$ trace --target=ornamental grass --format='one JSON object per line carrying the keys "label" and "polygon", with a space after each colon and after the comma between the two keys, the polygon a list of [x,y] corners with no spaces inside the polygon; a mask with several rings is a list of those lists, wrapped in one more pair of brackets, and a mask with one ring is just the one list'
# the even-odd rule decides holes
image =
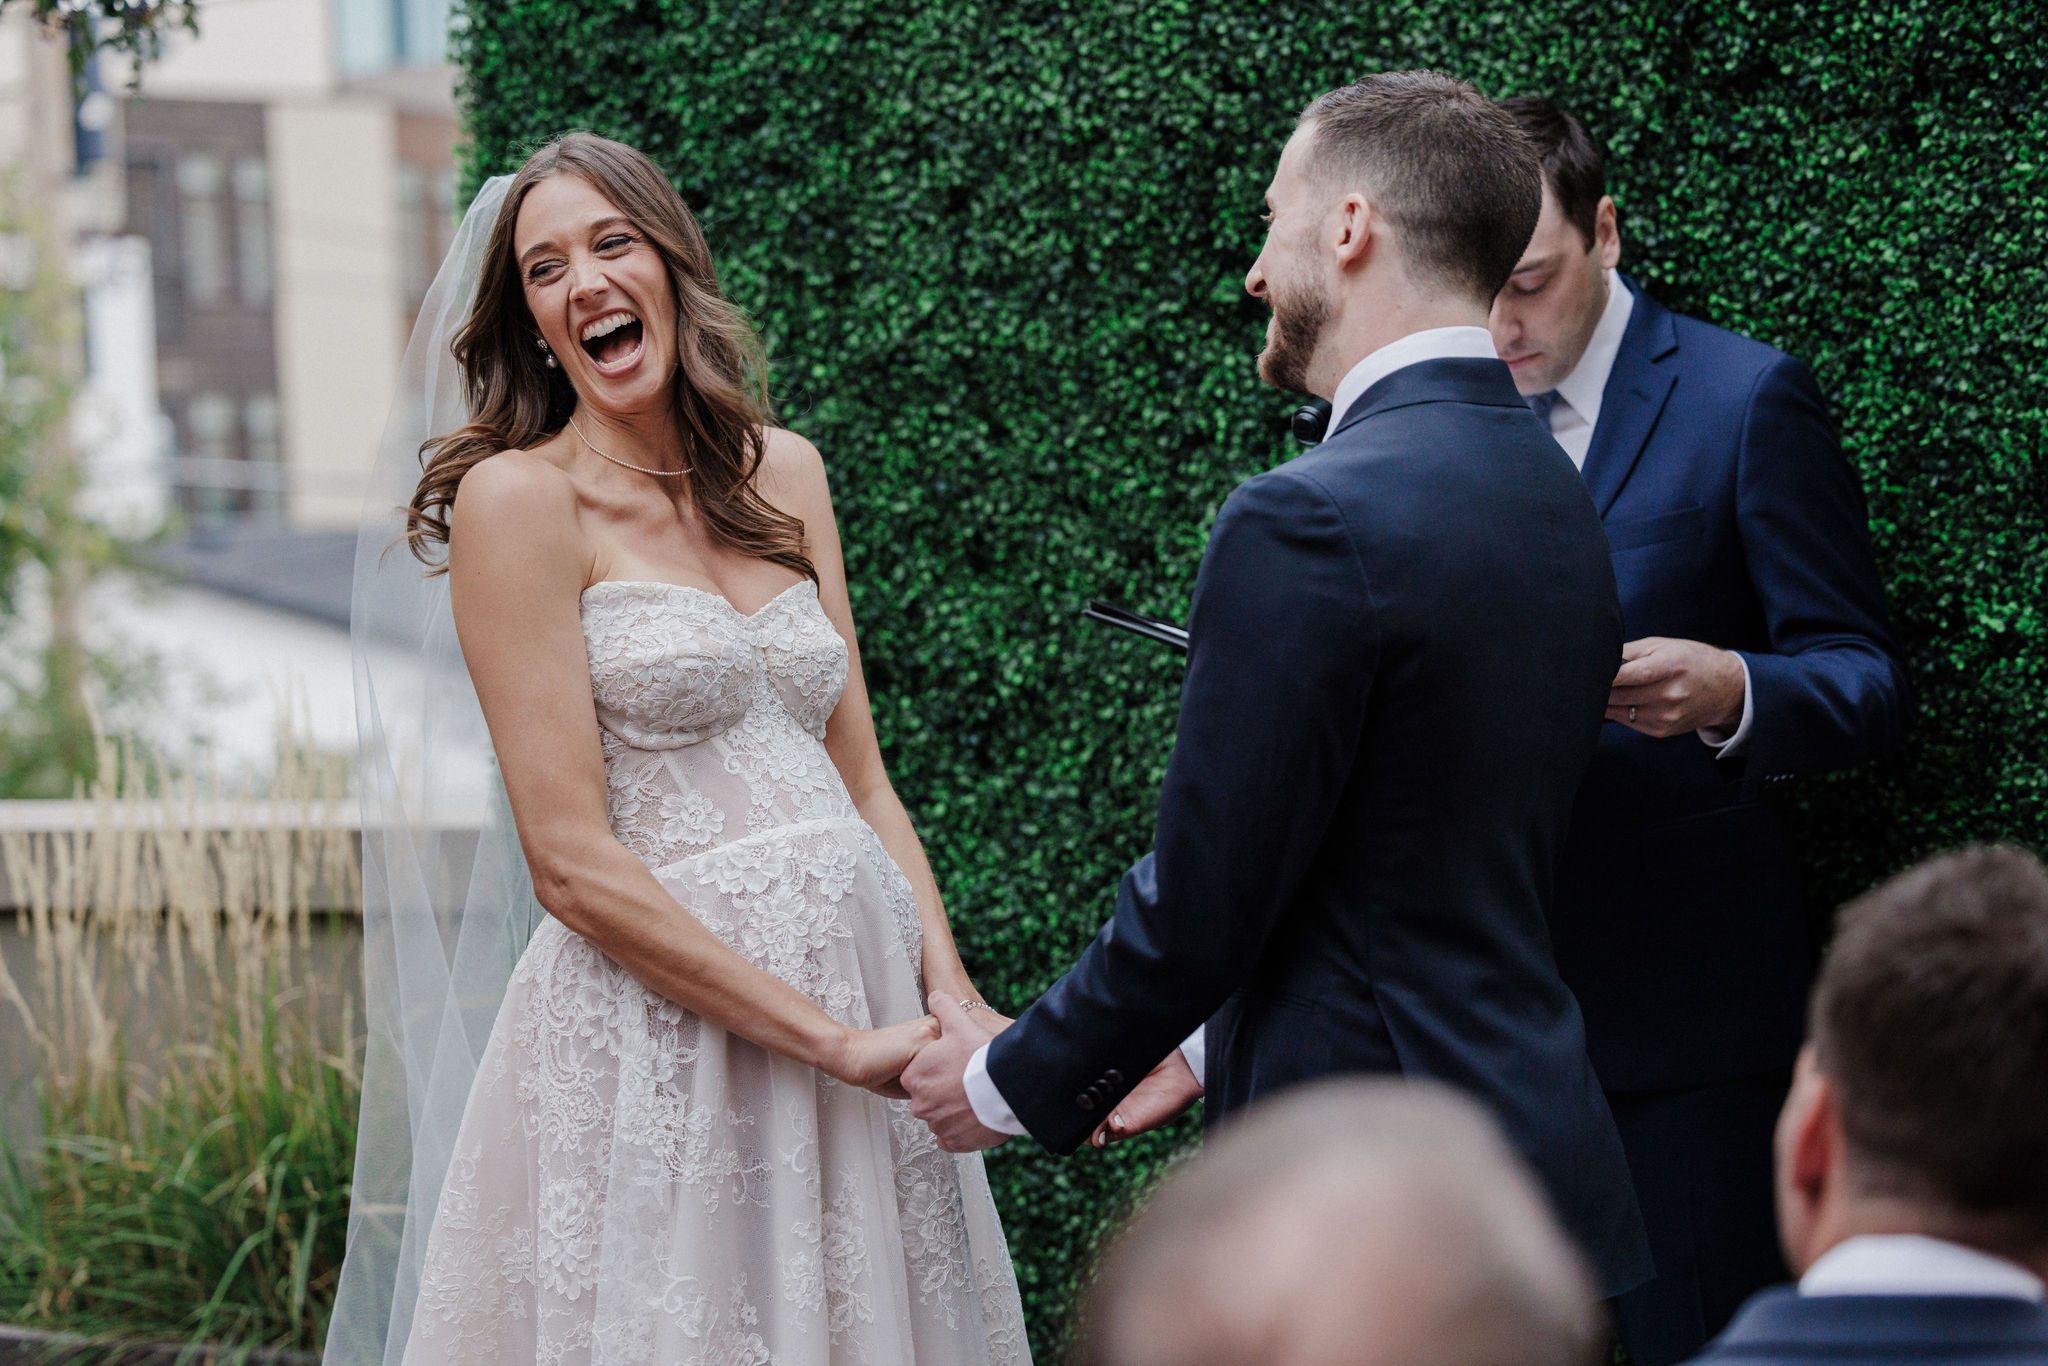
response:
{"label": "ornamental grass", "polygon": [[114,1357],[121,1342],[219,1343],[232,1355],[261,1347],[318,1349],[342,1261],[359,1086],[359,1045],[348,983],[311,969],[343,927],[323,912],[351,907],[359,898],[342,765],[286,739],[274,779],[259,793],[172,775],[128,748],[102,742],[98,781],[81,798],[91,816],[69,832],[0,834],[18,924],[33,950],[0,960],[0,997],[32,1059],[38,1134],[0,1131],[0,1321],[87,1335]]}

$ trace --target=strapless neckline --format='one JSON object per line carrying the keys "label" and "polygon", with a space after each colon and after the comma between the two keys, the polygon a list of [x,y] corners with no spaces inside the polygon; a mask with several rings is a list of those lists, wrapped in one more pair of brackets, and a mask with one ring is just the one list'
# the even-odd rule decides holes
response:
{"label": "strapless neckline", "polygon": [[644,589],[686,594],[709,600],[722,606],[735,617],[744,621],[752,621],[762,616],[798,590],[808,587],[815,593],[817,584],[806,576],[787,586],[751,612],[742,610],[726,596],[713,590],[697,586],[658,580],[632,579],[604,579],[588,585],[579,597],[579,603],[601,589],[633,590]]}

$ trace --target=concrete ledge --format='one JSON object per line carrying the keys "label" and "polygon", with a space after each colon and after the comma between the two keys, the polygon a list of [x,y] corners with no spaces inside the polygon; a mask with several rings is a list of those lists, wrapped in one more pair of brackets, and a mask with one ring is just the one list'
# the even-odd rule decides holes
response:
{"label": "concrete ledge", "polygon": [[[169,827],[187,833],[281,835],[296,832],[346,836],[360,867],[361,835],[359,807],[352,801],[324,802],[211,801],[185,807],[156,802],[121,802],[104,807],[90,800],[0,800],[0,836],[91,836],[97,834],[146,834]],[[450,821],[441,828],[443,836],[458,842],[454,847],[459,866],[467,867],[479,837],[479,821]],[[356,897],[317,884],[313,894],[316,909],[356,913],[361,909]],[[0,912],[20,911],[4,842],[0,840]]]}

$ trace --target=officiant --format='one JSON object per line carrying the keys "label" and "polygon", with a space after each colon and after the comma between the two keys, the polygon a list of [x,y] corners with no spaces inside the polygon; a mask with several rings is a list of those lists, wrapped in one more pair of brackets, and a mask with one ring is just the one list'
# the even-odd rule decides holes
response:
{"label": "officiant", "polygon": [[1761,789],[1783,778],[1856,764],[1894,745],[1906,724],[1907,691],[1872,554],[1864,500],[1809,368],[1779,350],[1666,309],[1618,269],[1622,243],[1601,151],[1578,118],[1539,98],[1503,102],[1543,155],[1544,201],[1538,229],[1490,315],[1495,344],[1520,390],[1582,473],[1606,531],[1628,640],[1595,759],[1578,795],[1555,895],[1552,929],[1561,972],[1583,1007],[1591,1055],[1621,1132],[1651,1240],[1657,1277],[1618,1304],[1619,1324],[1636,1366],[1660,1366],[1692,1356],[1754,1290],[1785,1277],[1773,1226],[1770,1135],[1800,1043],[1816,951],[1784,833]]}

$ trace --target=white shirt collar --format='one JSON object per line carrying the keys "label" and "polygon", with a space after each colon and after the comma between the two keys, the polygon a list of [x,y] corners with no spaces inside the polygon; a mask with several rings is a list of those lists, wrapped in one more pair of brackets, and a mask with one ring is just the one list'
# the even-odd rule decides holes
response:
{"label": "white shirt collar", "polygon": [[2041,1302],[2048,1296],[2044,1281],[2016,1263],[1959,1244],[1920,1235],[1866,1235],[1846,1240],[1817,1259],[1798,1283],[1801,1295],[1958,1295],[2002,1297]]}
{"label": "white shirt collar", "polygon": [[1372,384],[1401,368],[1424,361],[1442,359],[1498,359],[1489,331],[1480,326],[1456,326],[1420,330],[1402,337],[1366,355],[1342,378],[1333,395],[1331,431],[1341,424],[1347,412]]}
{"label": "white shirt collar", "polygon": [[1603,396],[1632,313],[1634,298],[1615,270],[1607,270],[1608,297],[1599,321],[1578,364],[1558,386],[1556,392],[1591,427],[1597,424]]}

